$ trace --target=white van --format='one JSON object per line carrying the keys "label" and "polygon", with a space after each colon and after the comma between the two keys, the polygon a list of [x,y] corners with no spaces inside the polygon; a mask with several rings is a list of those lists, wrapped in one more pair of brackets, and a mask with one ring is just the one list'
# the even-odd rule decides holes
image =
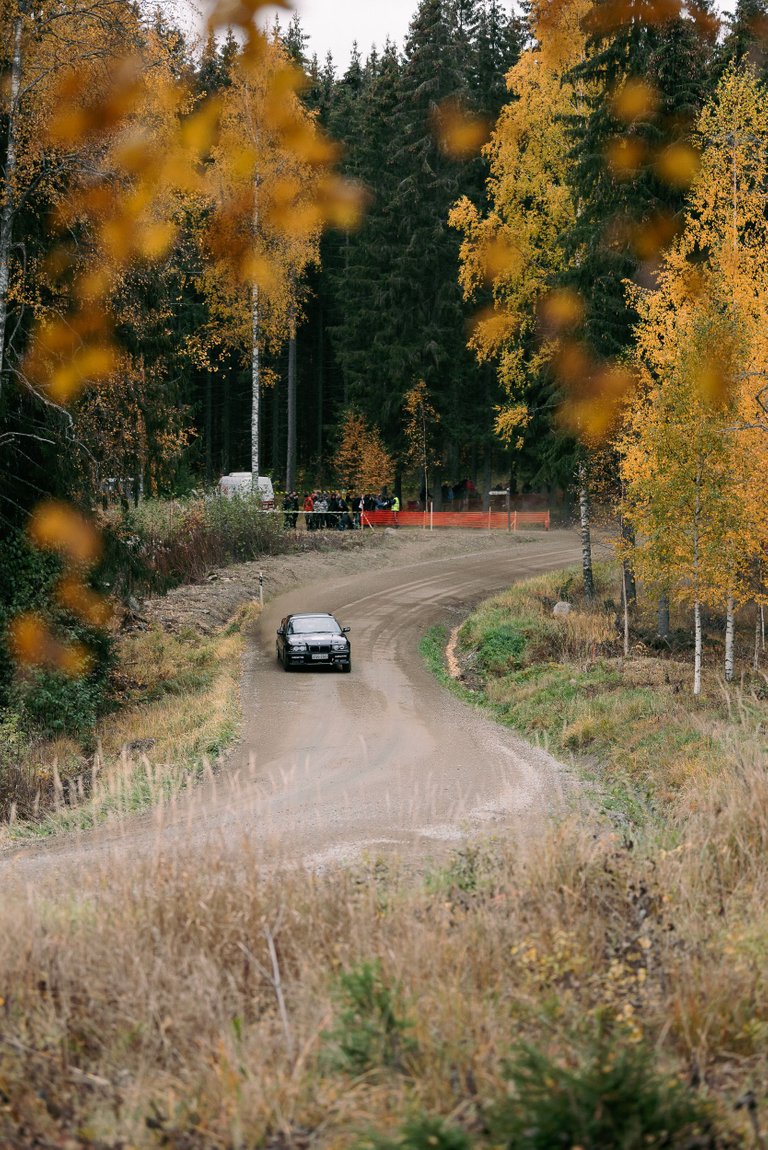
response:
{"label": "white van", "polygon": [[[249,496],[252,492],[252,472],[233,472],[220,478],[217,487],[220,494],[231,498],[235,496]],[[274,493],[272,481],[269,477],[258,476],[258,491],[263,510],[272,510],[274,506]]]}

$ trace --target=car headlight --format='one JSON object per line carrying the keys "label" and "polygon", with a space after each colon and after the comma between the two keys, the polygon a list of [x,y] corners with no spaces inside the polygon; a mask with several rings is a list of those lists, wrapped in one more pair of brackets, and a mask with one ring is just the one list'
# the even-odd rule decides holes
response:
{"label": "car headlight", "polygon": [[292,642],[290,646],[291,651],[300,652],[306,652],[308,648],[306,643],[300,642]]}
{"label": "car headlight", "polygon": [[346,640],[332,640],[332,649],[336,651],[342,651],[346,649],[347,645]]}

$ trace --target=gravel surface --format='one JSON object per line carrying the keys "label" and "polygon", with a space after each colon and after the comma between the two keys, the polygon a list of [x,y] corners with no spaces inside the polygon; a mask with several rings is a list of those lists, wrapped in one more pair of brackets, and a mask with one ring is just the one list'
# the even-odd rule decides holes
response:
{"label": "gravel surface", "polygon": [[[26,847],[0,862],[6,881],[38,882],[45,877],[74,882],[78,867],[111,866],[139,852],[191,852],[202,859],[209,846],[254,854],[267,866],[293,862],[319,868],[387,853],[421,861],[478,834],[535,835],[573,786],[568,771],[542,748],[534,747],[475,708],[460,703],[432,678],[419,653],[420,637],[437,622],[454,626],[475,603],[521,579],[578,562],[581,553],[576,533],[556,532],[525,536],[468,532],[425,533],[402,530],[362,546],[345,544],[341,550],[267,558],[263,564],[231,568],[201,588],[181,588],[162,600],[143,604],[145,615],[172,626],[221,623],[257,592],[259,568],[264,572],[266,605],[247,648],[242,687],[243,738],[216,778],[185,794],[170,807],[47,845]],[[352,628],[353,671],[347,676],[321,666],[286,674],[275,658],[275,629],[286,612],[327,609]]]}

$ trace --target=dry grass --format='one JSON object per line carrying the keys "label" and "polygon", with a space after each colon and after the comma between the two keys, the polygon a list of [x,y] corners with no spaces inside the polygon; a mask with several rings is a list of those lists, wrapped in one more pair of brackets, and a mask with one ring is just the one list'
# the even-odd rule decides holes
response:
{"label": "dry grass", "polygon": [[[467,845],[444,870],[419,877],[386,863],[317,875],[264,868],[245,837],[193,852],[168,847],[80,876],[76,884],[15,890],[11,871],[0,913],[0,1145],[15,1150],[36,1146],[202,1150],[367,1146],[371,1131],[395,1137],[402,1150],[525,1149],[539,1144],[499,1131],[497,1114],[506,1106],[528,1107],[510,1086],[510,1063],[526,1043],[569,1074],[565,1102],[549,1071],[538,1082],[547,1107],[561,1106],[564,1124],[580,1090],[597,1116],[610,1099],[592,1094],[582,1066],[597,1037],[608,1043],[603,1069],[634,1051],[651,1051],[657,1077],[677,1082],[710,1123],[707,1133],[621,1141],[574,1136],[562,1144],[600,1150],[609,1146],[687,1148],[763,1147],[768,1136],[768,773],[752,697],[732,695],[730,723],[720,716],[720,770],[693,768],[662,820],[625,835],[592,813],[567,820],[524,849],[507,840]],[[583,723],[609,720],[597,707],[602,683],[614,689],[622,674],[601,675],[588,659],[571,695],[588,698]],[[669,706],[672,684],[631,687],[631,704],[657,697],[659,718]],[[405,1117],[440,1117],[446,1126],[416,1139],[399,1135]],[[566,642],[586,657],[591,640],[579,626]],[[514,641],[489,652],[493,659],[516,658]],[[372,994],[349,998],[367,980]],[[524,690],[526,667],[514,672]]]}
{"label": "dry grass", "polygon": [[[566,821],[523,856],[508,842],[470,849],[425,884],[384,865],[317,876],[294,872],[265,877],[245,842],[193,855],[163,853],[84,880],[82,888],[54,901],[45,890],[24,894],[25,915],[13,897],[0,908],[0,985],[3,995],[0,1059],[0,1139],[4,1146],[58,1145],[159,1147],[350,1146],[371,1128],[392,1133],[409,1113],[440,1115],[485,1146],[484,1115],[508,1093],[505,1061],[525,1041],[568,1066],[597,1031],[610,1032],[623,1049],[645,1045],[654,1051],[658,1071],[695,1086],[695,1096],[713,1106],[720,1135],[696,1145],[751,1145],[750,1115],[733,1104],[750,1089],[762,1105],[768,1083],[768,985],[764,960],[768,937],[768,785],[763,761],[739,761],[729,776],[710,786],[673,849],[662,850],[650,841],[625,842],[597,828]],[[345,1015],[339,978],[368,964],[378,964],[379,989],[405,1026],[395,1051],[377,1013]],[[376,1055],[351,1065],[343,1050],[360,1032],[368,1035]]]}
{"label": "dry grass", "polygon": [[117,677],[121,707],[98,724],[90,753],[70,738],[29,745],[18,753],[19,769],[27,779],[28,802],[2,834],[6,839],[46,835],[69,829],[87,827],[114,816],[152,807],[166,801],[196,778],[208,773],[220,753],[235,739],[240,719],[240,680],[244,634],[259,608],[247,605],[225,630],[208,637],[191,630],[176,636],[155,627],[123,636],[119,641]]}

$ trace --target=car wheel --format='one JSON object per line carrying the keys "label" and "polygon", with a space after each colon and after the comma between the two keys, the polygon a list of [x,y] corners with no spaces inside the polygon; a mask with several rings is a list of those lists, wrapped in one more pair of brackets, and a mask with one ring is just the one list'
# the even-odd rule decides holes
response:
{"label": "car wheel", "polygon": [[351,671],[351,659],[346,665],[342,665],[342,669],[343,673],[350,673]]}

